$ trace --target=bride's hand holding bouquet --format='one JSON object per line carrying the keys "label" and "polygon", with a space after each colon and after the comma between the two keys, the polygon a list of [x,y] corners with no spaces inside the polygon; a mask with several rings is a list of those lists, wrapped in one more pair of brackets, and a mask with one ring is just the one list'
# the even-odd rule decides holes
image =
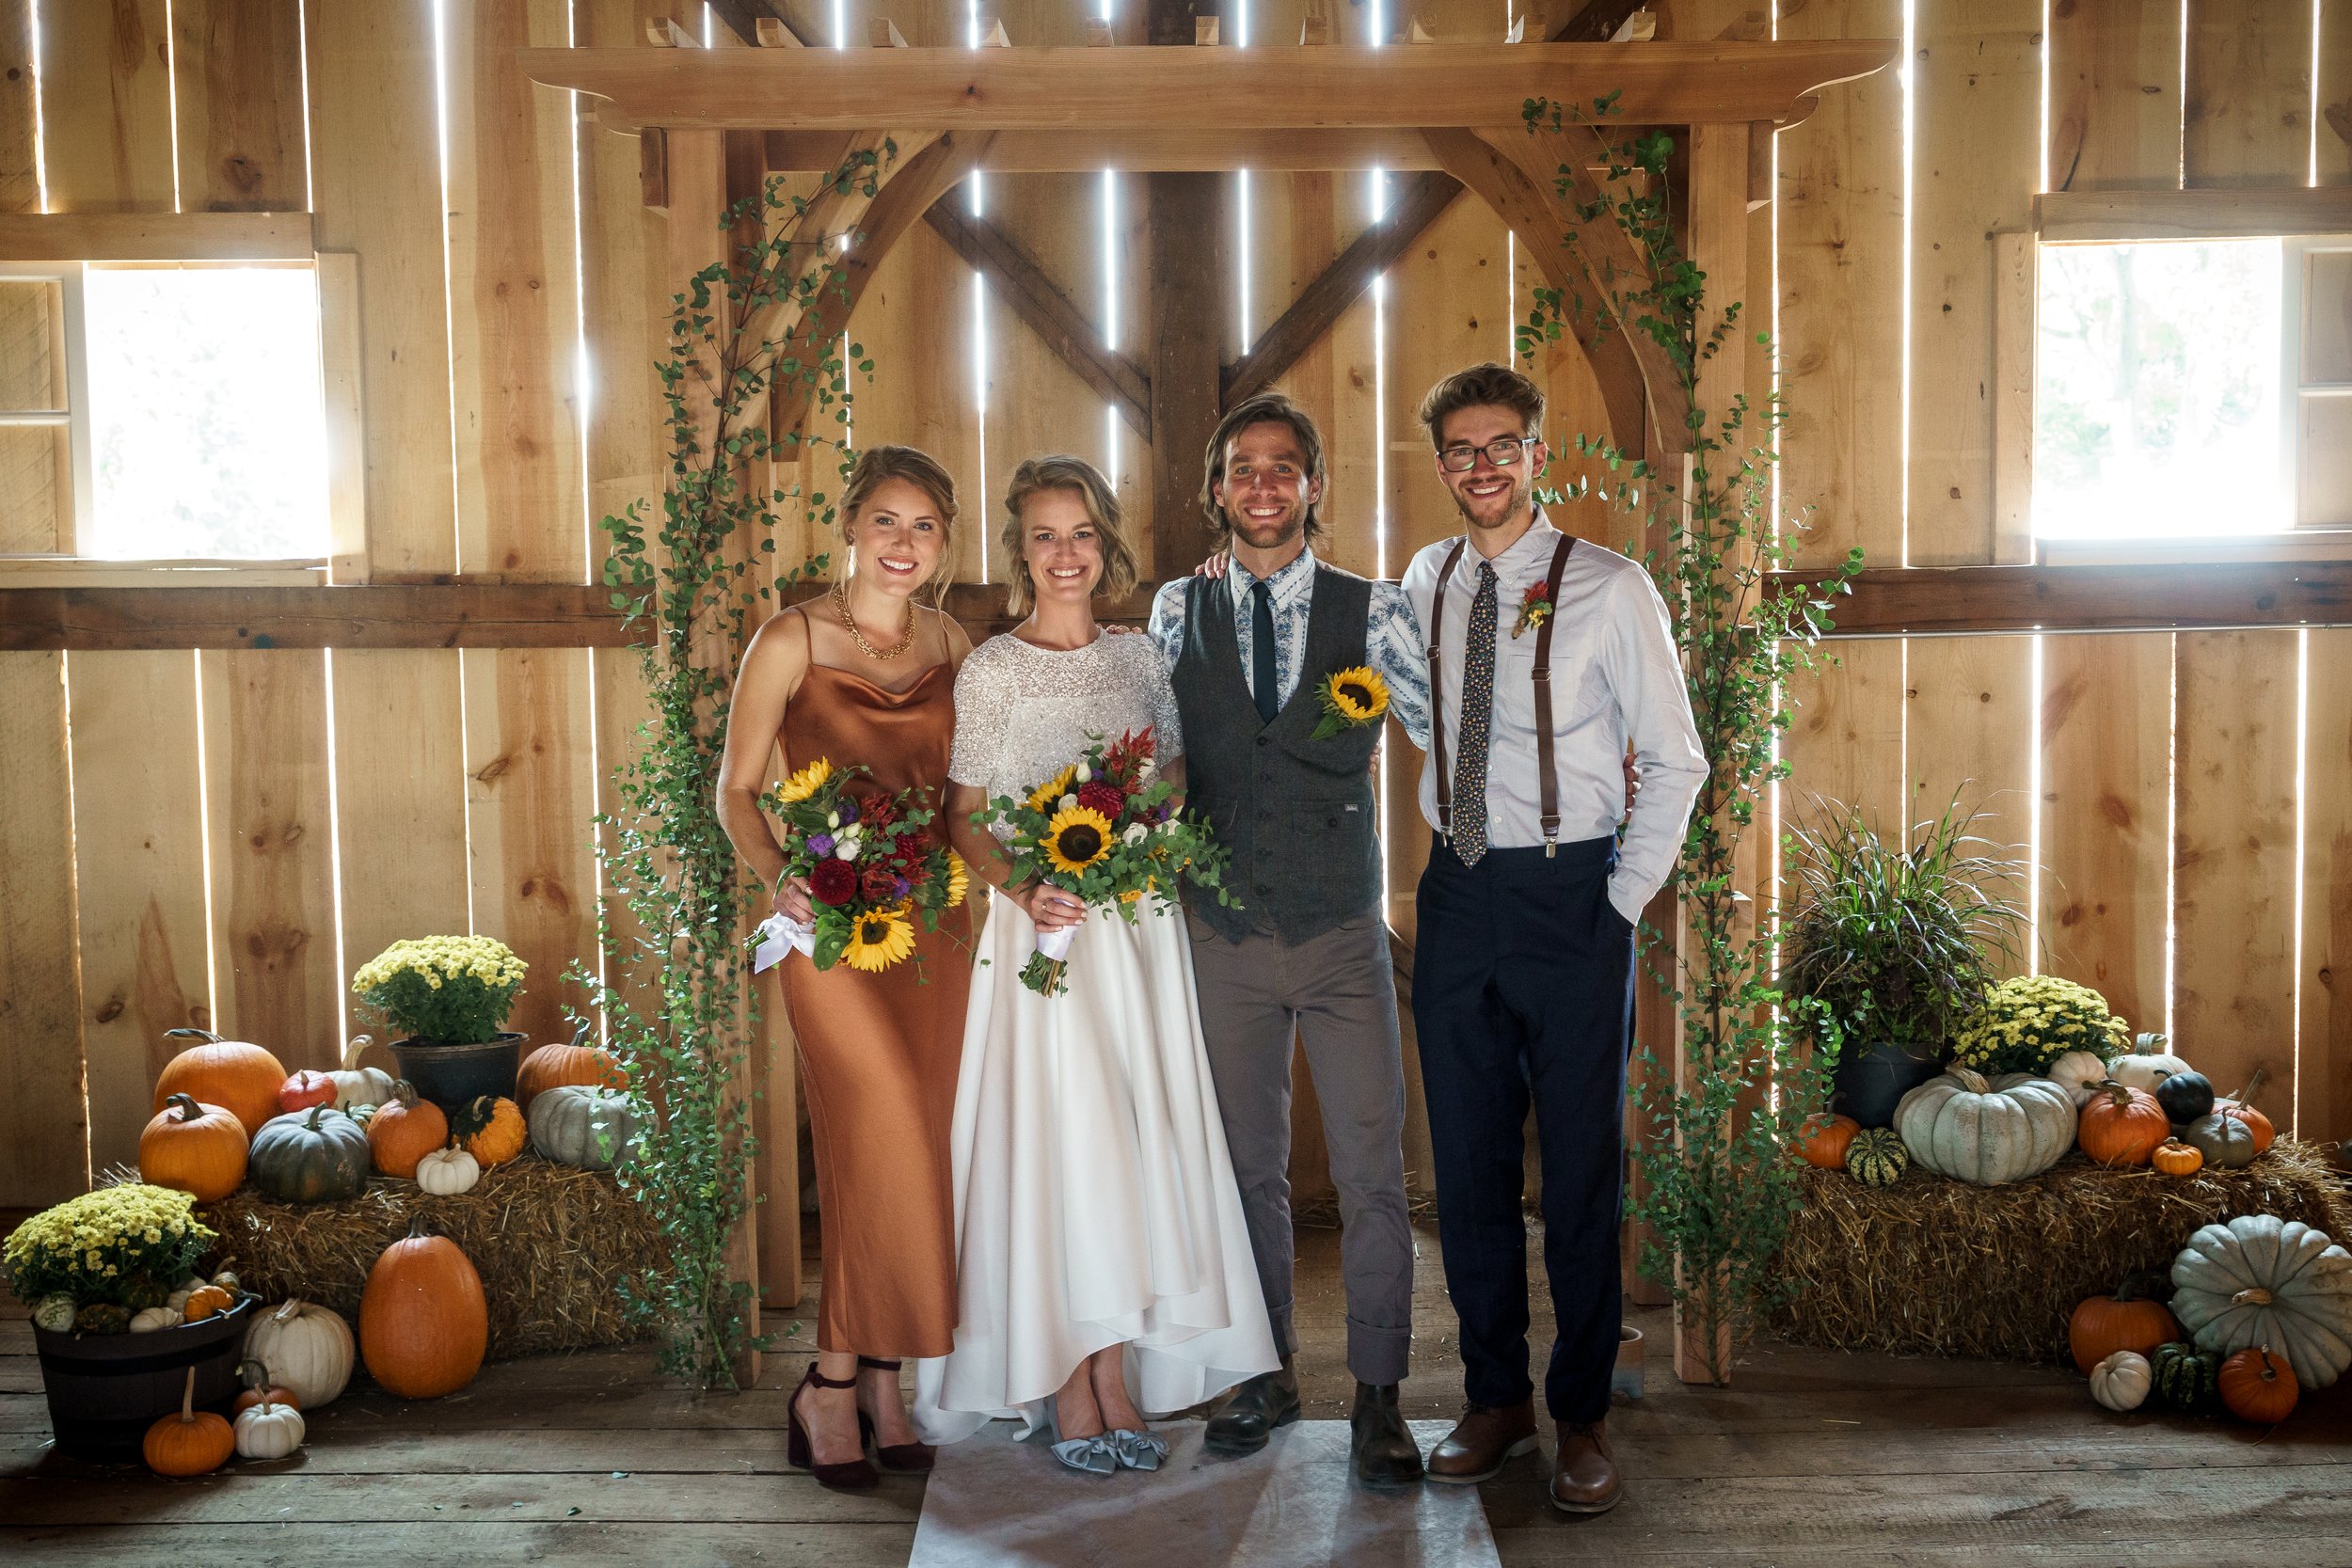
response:
{"label": "bride's hand holding bouquet", "polygon": [[[1133,923],[1136,905],[1147,895],[1172,904],[1179,878],[1232,902],[1220,884],[1226,855],[1203,826],[1177,815],[1173,785],[1157,771],[1153,732],[1148,727],[1105,744],[1100,737],[1075,761],[1021,800],[1000,795],[972,816],[975,826],[1008,828],[1000,851],[1024,893],[1016,896],[1039,926],[1036,950],[1020,974],[1024,985],[1044,995],[1059,994],[1077,922],[1053,920],[1073,901],[1084,910],[1109,907]],[[1050,911],[1041,918],[1040,898],[1051,898]]]}
{"label": "bride's hand holding bouquet", "polygon": [[779,823],[784,863],[776,886],[797,878],[807,884],[810,919],[803,923],[779,911],[759,928],[763,940],[755,968],[765,968],[792,947],[807,954],[820,972],[842,960],[864,973],[881,973],[915,953],[914,921],[935,931],[942,912],[962,901],[970,888],[962,860],[927,831],[935,815],[916,789],[891,795],[851,791],[850,785],[870,770],[819,757],[762,797],[760,806]]}

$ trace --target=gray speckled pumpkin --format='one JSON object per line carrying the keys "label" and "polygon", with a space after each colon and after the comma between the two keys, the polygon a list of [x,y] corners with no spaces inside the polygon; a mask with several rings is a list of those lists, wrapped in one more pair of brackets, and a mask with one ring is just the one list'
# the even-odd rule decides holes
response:
{"label": "gray speckled pumpkin", "polygon": [[527,1118],[532,1145],[541,1155],[557,1163],[592,1170],[609,1170],[626,1160],[636,1131],[627,1095],[585,1085],[567,1085],[543,1090],[532,1101]]}
{"label": "gray speckled pumpkin", "polygon": [[1927,1170],[1982,1186],[2017,1181],[2047,1170],[2074,1145],[2077,1114],[2066,1089],[2052,1080],[2024,1073],[2006,1074],[1991,1081],[1967,1068],[1957,1068],[1908,1092],[1898,1107],[1894,1125],[1915,1162]]}

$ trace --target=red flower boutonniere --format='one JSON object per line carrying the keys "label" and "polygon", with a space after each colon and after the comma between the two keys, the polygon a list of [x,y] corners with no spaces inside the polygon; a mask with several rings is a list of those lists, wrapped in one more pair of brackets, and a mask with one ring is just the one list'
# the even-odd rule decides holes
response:
{"label": "red flower boutonniere", "polygon": [[1516,621],[1511,634],[1515,640],[1525,632],[1541,626],[1555,611],[1546,580],[1538,578],[1528,589],[1519,605]]}

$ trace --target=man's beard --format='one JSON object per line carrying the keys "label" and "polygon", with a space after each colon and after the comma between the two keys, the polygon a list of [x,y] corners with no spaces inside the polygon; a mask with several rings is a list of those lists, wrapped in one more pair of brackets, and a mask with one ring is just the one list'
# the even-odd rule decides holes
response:
{"label": "man's beard", "polygon": [[1502,506],[1490,519],[1483,519],[1473,513],[1470,502],[1458,493],[1453,493],[1457,511],[1471,528],[1499,528],[1516,516],[1532,502],[1533,481],[1513,477],[1502,497]]}
{"label": "man's beard", "polygon": [[1267,525],[1277,531],[1272,538],[1257,538],[1248,520],[1238,515],[1238,509],[1229,505],[1224,509],[1229,531],[1233,539],[1255,549],[1269,550],[1279,548],[1302,536],[1306,531],[1307,507],[1295,507],[1278,523]]}

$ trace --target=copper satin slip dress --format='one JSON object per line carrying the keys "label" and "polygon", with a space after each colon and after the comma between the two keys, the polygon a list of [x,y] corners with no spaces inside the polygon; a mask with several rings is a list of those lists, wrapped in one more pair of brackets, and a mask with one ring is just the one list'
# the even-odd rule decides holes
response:
{"label": "copper satin slip dress", "polygon": [[[952,1348],[957,1308],[949,1141],[972,963],[970,913],[967,905],[944,913],[936,933],[916,927],[920,972],[912,959],[872,975],[840,962],[821,974],[803,954],[790,954],[781,971],[785,1005],[798,1040],[813,1140],[820,1212],[822,1281],[818,1328],[819,1349],[885,1357],[941,1357]],[[940,809],[953,735],[955,672],[946,661],[929,669],[904,692],[892,692],[854,672],[813,663],[787,705],[780,738],[788,770],[820,758],[866,767],[883,792],[920,786]]]}

